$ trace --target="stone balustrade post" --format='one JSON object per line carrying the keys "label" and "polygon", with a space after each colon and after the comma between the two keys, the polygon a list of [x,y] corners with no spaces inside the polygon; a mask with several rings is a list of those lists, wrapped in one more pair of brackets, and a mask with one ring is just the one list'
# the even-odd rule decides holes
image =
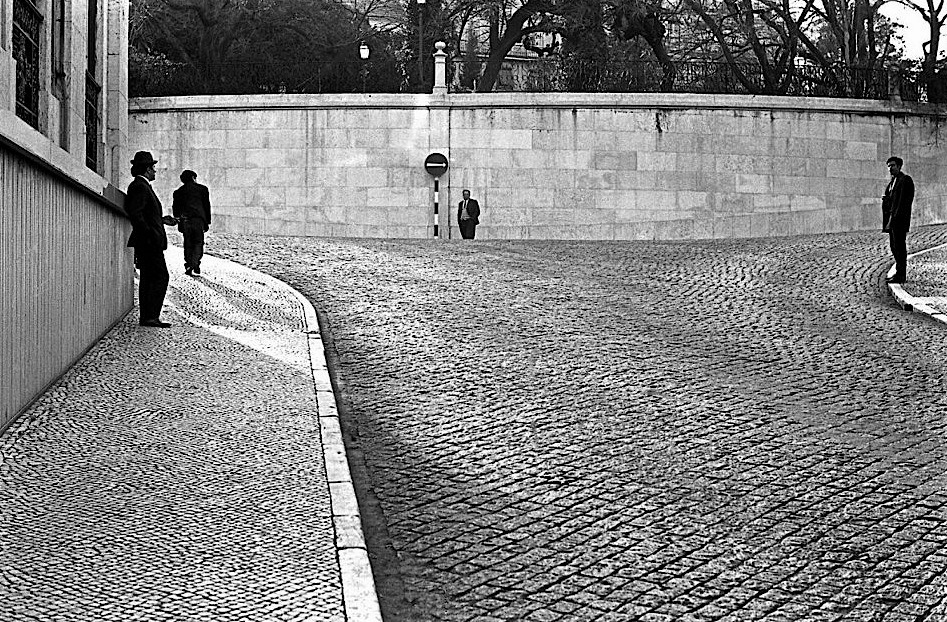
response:
{"label": "stone balustrade post", "polygon": [[442,96],[447,96],[446,72],[447,54],[445,51],[446,43],[439,41],[435,43],[436,50],[434,54],[434,74],[433,95]]}
{"label": "stone balustrade post", "polygon": [[901,96],[900,92],[901,88],[902,73],[900,67],[890,67],[888,70],[888,96],[890,100],[896,103],[901,103]]}

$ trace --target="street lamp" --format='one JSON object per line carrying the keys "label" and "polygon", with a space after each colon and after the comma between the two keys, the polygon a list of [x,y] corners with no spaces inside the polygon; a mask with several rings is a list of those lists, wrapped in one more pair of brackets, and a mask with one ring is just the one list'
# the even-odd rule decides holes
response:
{"label": "street lamp", "polygon": [[[359,47],[359,54],[362,61],[367,61],[370,55],[370,50],[366,43],[362,42]],[[368,73],[367,66],[363,64],[361,72],[363,79],[363,93],[367,92],[366,91],[367,75]]]}
{"label": "street lamp", "polygon": [[426,4],[426,0],[417,0],[418,5],[419,28],[418,26],[419,40],[419,46],[418,51],[419,57],[418,61],[419,65],[419,75],[420,87],[423,91],[425,81],[424,76],[423,40],[423,8]]}

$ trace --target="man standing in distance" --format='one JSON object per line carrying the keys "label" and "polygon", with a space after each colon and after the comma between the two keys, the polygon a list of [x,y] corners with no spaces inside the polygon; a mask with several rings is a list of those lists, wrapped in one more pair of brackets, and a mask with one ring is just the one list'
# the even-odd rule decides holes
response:
{"label": "man standing in distance", "polygon": [[464,189],[462,193],[463,199],[458,206],[458,225],[463,239],[475,239],[476,227],[479,223],[480,208],[477,200],[470,198],[470,190]]}
{"label": "man standing in distance", "polygon": [[906,239],[910,226],[911,210],[915,192],[915,186],[912,178],[902,172],[903,161],[900,157],[892,156],[886,162],[891,178],[885,190],[882,203],[883,219],[883,230],[889,234],[890,249],[895,260],[896,270],[894,275],[885,280],[889,283],[904,283],[906,279],[906,272],[907,252]]}
{"label": "man standing in distance", "polygon": [[183,235],[185,270],[186,275],[197,275],[201,274],[200,261],[203,255],[204,241],[204,233],[208,231],[211,220],[211,211],[208,188],[201,184],[196,183],[197,174],[190,170],[185,170],[179,175],[183,185],[173,192],[172,214],[178,221],[178,228]]}
{"label": "man standing in distance", "polygon": [[169,216],[162,216],[162,205],[153,190],[150,182],[154,181],[156,161],[148,151],[138,151],[131,162],[131,173],[134,177],[127,190],[125,202],[125,210],[132,224],[133,230],[126,245],[135,249],[136,263],[140,269],[139,291],[140,325],[167,329],[172,324],[159,320],[169,281],[169,276],[163,252],[167,249],[167,238],[163,224],[174,225],[175,221]]}

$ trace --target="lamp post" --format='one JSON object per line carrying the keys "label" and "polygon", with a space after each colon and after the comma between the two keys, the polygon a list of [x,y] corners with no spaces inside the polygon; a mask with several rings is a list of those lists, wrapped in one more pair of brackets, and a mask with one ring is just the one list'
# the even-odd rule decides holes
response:
{"label": "lamp post", "polygon": [[423,45],[423,13],[426,0],[417,0],[418,6],[419,28],[418,26],[419,40],[419,46],[418,51],[419,57],[418,61],[419,67],[419,75],[420,89],[424,89],[424,68]]}
{"label": "lamp post", "polygon": [[[359,54],[362,61],[367,61],[370,55],[370,50],[366,43],[363,41],[359,47]],[[365,63],[364,62],[361,71],[362,76],[363,80],[363,95],[366,91],[367,75],[368,71]]]}

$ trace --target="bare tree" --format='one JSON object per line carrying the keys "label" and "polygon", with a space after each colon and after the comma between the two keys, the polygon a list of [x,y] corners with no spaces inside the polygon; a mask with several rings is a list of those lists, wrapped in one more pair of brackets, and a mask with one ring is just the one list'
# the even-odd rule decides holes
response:
{"label": "bare tree", "polygon": [[[801,2],[786,0],[726,0],[720,5],[706,5],[703,0],[684,0],[713,35],[736,80],[751,93],[782,94],[792,85],[806,82],[815,94],[852,95],[864,96],[873,85],[872,72],[877,72],[892,49],[890,42],[890,29],[879,16],[878,10],[885,0],[805,0]],[[800,59],[819,68],[820,76],[801,76],[796,60]],[[758,84],[752,75],[762,76]]]}
{"label": "bare tree", "polygon": [[493,90],[500,73],[502,63],[515,45],[527,35],[536,32],[549,32],[552,28],[550,21],[558,9],[557,3],[553,0],[527,0],[507,16],[506,12],[508,8],[505,2],[487,2],[487,18],[489,26],[488,45],[488,56],[483,74],[477,88],[481,92],[488,92]]}
{"label": "bare tree", "polygon": [[574,58],[605,59],[604,47],[609,34],[627,40],[642,37],[662,63],[671,69],[672,63],[664,43],[664,28],[661,22],[660,0],[489,0],[485,1],[457,0],[450,5],[450,13],[457,22],[457,38],[455,50],[459,48],[465,30],[477,23],[487,24],[487,35],[484,42],[487,56],[484,71],[476,88],[482,92],[491,91],[495,87],[503,62],[518,42],[529,50],[528,36],[534,33],[555,33],[563,39],[563,47],[554,51]]}
{"label": "bare tree", "polygon": [[707,6],[702,0],[685,0],[685,4],[694,11],[711,33],[735,80],[750,93],[771,94],[784,93],[794,75],[794,63],[804,25],[809,18],[814,0],[807,0],[800,8],[792,10],[789,0],[759,1],[755,3],[751,0],[724,0],[723,4]]}
{"label": "bare tree", "polygon": [[942,102],[947,100],[947,69],[940,67],[941,61],[941,32],[947,19],[947,7],[944,0],[893,0],[914,11],[922,17],[928,26],[929,40],[923,45],[924,55],[922,62],[922,79],[928,86],[928,96],[931,101]]}

